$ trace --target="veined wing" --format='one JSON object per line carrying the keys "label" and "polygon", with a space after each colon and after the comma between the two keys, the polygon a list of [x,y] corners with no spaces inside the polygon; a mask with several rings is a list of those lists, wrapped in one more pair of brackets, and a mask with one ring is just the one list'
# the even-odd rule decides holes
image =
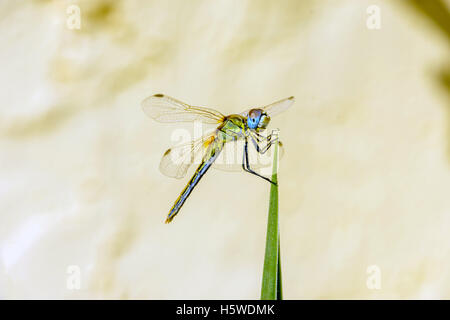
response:
{"label": "veined wing", "polygon": [[184,122],[201,121],[204,123],[213,124],[217,124],[222,122],[225,116],[220,112],[210,108],[191,106],[173,98],[162,94],[156,94],[143,100],[142,107],[145,113],[150,117],[159,122]]}
{"label": "veined wing", "polygon": [[[271,117],[272,117],[284,111],[290,107],[295,101],[294,97],[292,95],[291,97],[283,99],[268,105],[261,108],[263,110]],[[242,115],[247,116],[250,109],[243,112]]]}
{"label": "veined wing", "polygon": [[185,176],[190,166],[195,163],[200,164],[204,154],[208,147],[215,137],[215,130],[214,132],[206,134],[198,139],[170,148],[164,153],[159,166],[160,171],[166,176],[180,179]]}
{"label": "veined wing", "polygon": [[293,104],[295,100],[293,96],[291,96],[291,97],[278,101],[263,107],[262,109],[271,117],[272,117],[286,110]]}

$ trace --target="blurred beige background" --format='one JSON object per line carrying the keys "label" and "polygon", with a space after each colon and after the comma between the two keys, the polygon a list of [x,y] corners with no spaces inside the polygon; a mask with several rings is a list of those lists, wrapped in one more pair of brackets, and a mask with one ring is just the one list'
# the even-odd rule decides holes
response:
{"label": "blurred beige background", "polygon": [[[268,204],[269,184],[246,173],[208,172],[170,226],[163,223],[167,212],[188,180],[169,179],[158,172],[159,159],[170,144],[173,126],[157,123],[145,116],[139,103],[147,96],[161,92],[192,104],[212,106],[228,114],[295,95],[296,105],[272,121],[272,128],[279,127],[286,151],[280,166],[280,213],[284,298],[289,299],[311,299],[450,298],[450,170],[449,31],[447,21],[449,2],[428,1],[436,6],[422,7],[418,1],[293,1],[140,1],[134,0],[24,1],[8,0],[0,3],[1,64],[0,85],[0,298],[257,299],[260,293]],[[381,29],[367,28],[368,6],[375,5],[380,9]],[[73,15],[71,4],[80,8],[81,29],[69,29],[66,22]],[[380,271],[381,289],[369,289],[370,265]],[[80,290],[69,286],[75,274],[80,276]]]}

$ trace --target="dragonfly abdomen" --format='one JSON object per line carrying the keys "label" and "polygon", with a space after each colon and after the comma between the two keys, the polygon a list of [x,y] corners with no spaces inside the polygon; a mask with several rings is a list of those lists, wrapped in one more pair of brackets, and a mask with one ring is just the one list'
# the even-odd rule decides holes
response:
{"label": "dragonfly abdomen", "polygon": [[214,162],[219,155],[223,148],[224,144],[222,141],[215,140],[210,146],[200,165],[196,170],[194,174],[175,202],[170,211],[165,222],[166,223],[170,223],[179,211],[190,194],[197,184]]}

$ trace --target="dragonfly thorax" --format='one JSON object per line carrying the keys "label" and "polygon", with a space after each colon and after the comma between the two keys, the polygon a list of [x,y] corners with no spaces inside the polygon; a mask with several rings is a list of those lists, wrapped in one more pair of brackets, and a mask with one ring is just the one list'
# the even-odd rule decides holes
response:
{"label": "dragonfly thorax", "polygon": [[267,126],[270,121],[270,117],[261,109],[252,109],[248,112],[247,123],[248,127],[251,129],[259,131],[260,130],[264,130]]}

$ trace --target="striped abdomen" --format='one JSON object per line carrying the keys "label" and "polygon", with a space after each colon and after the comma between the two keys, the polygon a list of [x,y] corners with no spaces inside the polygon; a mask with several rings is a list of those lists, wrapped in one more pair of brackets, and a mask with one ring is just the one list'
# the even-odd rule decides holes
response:
{"label": "striped abdomen", "polygon": [[181,193],[177,200],[176,200],[169,213],[165,222],[165,223],[169,223],[175,217],[194,188],[206,172],[211,166],[219,155],[223,148],[224,143],[216,141],[212,142],[208,149],[208,150],[201,163],[188,183]]}

